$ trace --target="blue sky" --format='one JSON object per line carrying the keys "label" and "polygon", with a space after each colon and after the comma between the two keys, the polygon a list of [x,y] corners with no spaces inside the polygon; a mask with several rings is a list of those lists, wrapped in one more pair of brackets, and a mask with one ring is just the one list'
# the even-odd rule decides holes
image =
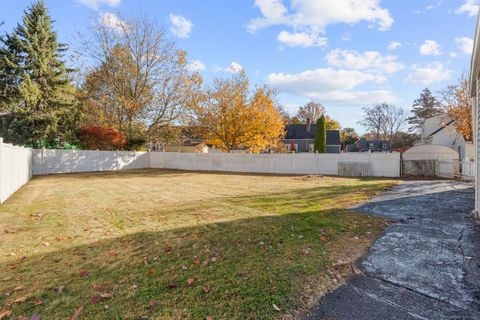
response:
{"label": "blue sky", "polygon": [[[119,19],[137,14],[144,14],[164,25],[170,35],[177,40],[178,46],[188,51],[192,69],[197,69],[207,81],[244,69],[254,85],[270,84],[279,90],[278,100],[293,115],[299,106],[311,100],[324,103],[328,114],[339,121],[343,127],[355,127],[360,133],[365,130],[356,123],[362,116],[361,107],[384,101],[396,104],[410,111],[413,101],[425,86],[435,92],[456,81],[462,73],[468,70],[478,8],[478,0],[419,0],[415,1],[377,0],[146,0],[44,0],[55,22],[60,39],[75,48],[77,32],[85,32],[95,19],[101,19],[106,23],[114,23]],[[0,1],[0,21],[5,21],[2,32],[11,30],[20,19],[23,11],[29,4],[30,0]]]}

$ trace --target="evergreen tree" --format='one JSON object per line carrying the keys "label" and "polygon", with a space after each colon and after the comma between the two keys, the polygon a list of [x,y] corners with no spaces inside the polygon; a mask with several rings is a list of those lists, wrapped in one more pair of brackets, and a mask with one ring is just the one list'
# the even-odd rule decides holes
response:
{"label": "evergreen tree", "polygon": [[77,108],[74,96],[74,89],[70,80],[70,71],[65,65],[63,55],[66,50],[66,45],[57,42],[57,36],[52,27],[52,20],[42,0],[32,3],[24,13],[24,17],[11,34],[7,34],[1,41],[0,56],[0,66],[2,74],[0,78],[0,103],[7,112],[7,139],[14,143],[31,145],[37,147],[42,145],[56,146],[60,143],[72,139],[74,130],[76,126]]}
{"label": "evergreen tree", "polygon": [[326,153],[326,127],[325,118],[323,114],[317,121],[315,130],[314,151],[320,153]]}
{"label": "evergreen tree", "polygon": [[421,93],[419,98],[414,101],[412,110],[411,111],[413,115],[407,119],[410,126],[409,131],[415,131],[422,128],[421,127],[426,119],[433,117],[442,113],[442,109],[438,100],[434,97],[429,89],[425,88]]}

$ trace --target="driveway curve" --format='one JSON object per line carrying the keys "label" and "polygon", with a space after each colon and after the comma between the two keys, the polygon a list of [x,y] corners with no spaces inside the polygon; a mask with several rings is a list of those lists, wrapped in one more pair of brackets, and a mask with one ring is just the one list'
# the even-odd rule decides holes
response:
{"label": "driveway curve", "polygon": [[383,235],[373,244],[368,254],[360,263],[360,268],[363,274],[352,276],[344,285],[324,296],[305,318],[309,320],[317,319],[344,320],[429,319],[433,320],[450,319],[480,319],[480,227],[472,216],[474,205],[474,191],[471,184],[453,181],[409,181],[360,206],[353,210],[394,220],[393,224],[387,227]]}

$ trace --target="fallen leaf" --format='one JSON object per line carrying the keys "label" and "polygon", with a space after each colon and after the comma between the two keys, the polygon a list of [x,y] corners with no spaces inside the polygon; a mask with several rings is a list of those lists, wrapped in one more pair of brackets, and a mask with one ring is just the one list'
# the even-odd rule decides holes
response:
{"label": "fallen leaf", "polygon": [[196,264],[200,264],[201,262],[201,260],[197,258],[194,260],[195,265]]}
{"label": "fallen leaf", "polygon": [[103,298],[108,299],[112,298],[113,294],[112,296],[112,293],[102,293],[99,295]]}
{"label": "fallen leaf", "polygon": [[328,238],[324,236],[320,236],[320,240],[323,241],[328,241]]}
{"label": "fallen leaf", "polygon": [[134,284],[135,285],[130,286],[128,289],[128,291],[132,291],[136,289],[138,286]]}
{"label": "fallen leaf", "polygon": [[24,290],[25,288],[25,286],[21,285],[16,287],[12,290],[15,292],[16,291]]}
{"label": "fallen leaf", "polygon": [[146,275],[148,276],[152,276],[154,273],[154,269],[151,269],[147,271]]}
{"label": "fallen leaf", "polygon": [[188,279],[187,280],[187,284],[188,286],[192,286],[194,282],[194,279],[190,278]]}
{"label": "fallen leaf", "polygon": [[57,289],[56,287],[56,291],[59,293],[63,293],[64,292],[65,286],[64,285],[60,285]]}
{"label": "fallen leaf", "polygon": [[9,317],[12,312],[12,310],[9,310],[4,309],[0,310],[0,319],[3,319]]}
{"label": "fallen leaf", "polygon": [[176,284],[172,283],[169,283],[167,286],[167,288],[172,289],[177,287]]}
{"label": "fallen leaf", "polygon": [[81,271],[79,274],[80,277],[85,277],[91,274],[90,273],[89,271]]}
{"label": "fallen leaf", "polygon": [[14,300],[16,301],[13,302],[18,303],[22,303],[26,301],[28,297],[27,296],[24,296],[20,297]]}
{"label": "fallen leaf", "polygon": [[210,288],[208,285],[207,287],[203,287],[202,289],[204,293],[209,293],[211,289]]}
{"label": "fallen leaf", "polygon": [[213,320],[213,317],[209,315],[206,317],[206,320]]}
{"label": "fallen leaf", "polygon": [[272,304],[272,307],[277,311],[281,311],[281,310],[276,304]]}
{"label": "fallen leaf", "polygon": [[91,304],[92,302],[92,304],[96,304],[104,299],[103,298],[101,295],[98,294],[94,296],[90,299]]}
{"label": "fallen leaf", "polygon": [[33,302],[34,305],[37,306],[39,305],[43,305],[44,301],[41,299],[35,299]]}
{"label": "fallen leaf", "polygon": [[30,316],[29,320],[40,320],[41,318],[40,314],[36,313],[34,313]]}
{"label": "fallen leaf", "polygon": [[92,283],[92,287],[96,290],[100,290],[101,289],[101,285],[96,283]]}
{"label": "fallen leaf", "polygon": [[164,252],[167,253],[172,252],[173,250],[172,246],[168,245],[164,247]]}
{"label": "fallen leaf", "polygon": [[84,308],[84,305],[81,305],[80,307],[76,309],[74,313],[70,319],[71,320],[77,320],[80,316]]}
{"label": "fallen leaf", "polygon": [[154,310],[159,306],[159,302],[155,300],[151,300],[149,304],[152,309]]}

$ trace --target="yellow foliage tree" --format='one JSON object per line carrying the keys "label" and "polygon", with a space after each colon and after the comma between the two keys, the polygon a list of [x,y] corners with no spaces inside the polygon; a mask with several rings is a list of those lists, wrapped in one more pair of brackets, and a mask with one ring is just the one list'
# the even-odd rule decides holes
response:
{"label": "yellow foliage tree", "polygon": [[331,116],[326,115],[325,118],[326,129],[329,130],[339,130],[341,127],[339,122],[330,117]]}
{"label": "yellow foliage tree", "polygon": [[190,110],[195,124],[206,129],[208,142],[223,150],[230,152],[234,150],[243,149],[255,153],[268,150],[277,145],[278,141],[284,134],[284,122],[281,114],[274,101],[274,91],[266,87],[256,89],[253,93],[249,88],[249,81],[245,73],[241,72],[230,79],[216,79],[212,87],[204,91],[191,101]]}
{"label": "yellow foliage tree", "polygon": [[456,131],[463,135],[466,141],[472,141],[473,133],[472,126],[471,99],[469,95],[469,79],[464,74],[457,85],[452,85],[441,91],[442,97],[442,103],[449,117],[453,120]]}

